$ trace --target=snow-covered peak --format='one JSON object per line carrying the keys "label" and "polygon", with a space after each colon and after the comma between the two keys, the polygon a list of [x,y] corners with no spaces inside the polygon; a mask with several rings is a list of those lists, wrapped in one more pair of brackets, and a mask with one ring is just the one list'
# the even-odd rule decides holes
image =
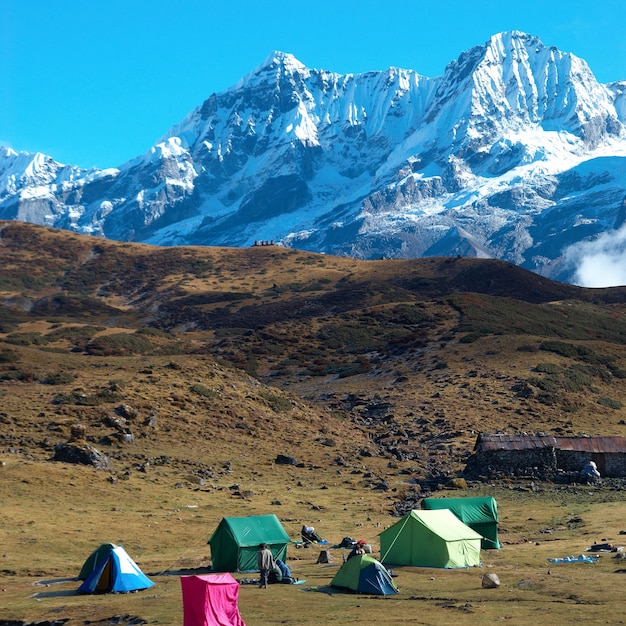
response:
{"label": "snow-covered peak", "polygon": [[15,151],[11,148],[7,146],[0,145],[0,159],[4,158],[17,156],[17,152]]}
{"label": "snow-covered peak", "polygon": [[273,51],[266,57],[265,61],[254,71],[259,71],[263,69],[279,67],[283,70],[289,72],[299,71],[304,72],[308,71],[308,68],[295,57],[291,54],[279,51]]}
{"label": "snow-covered peak", "polygon": [[518,130],[529,125],[537,125],[548,131],[565,130],[588,144],[595,145],[606,135],[618,136],[623,131],[613,101],[614,97],[605,86],[599,84],[585,61],[568,52],[563,52],[552,46],[546,47],[539,38],[519,31],[511,31],[494,35],[482,46],[477,46],[463,53],[447,66],[429,113],[429,121],[437,120],[441,132],[450,132],[446,140],[457,145],[469,142],[473,151],[477,148],[477,144],[488,145],[496,135]]}

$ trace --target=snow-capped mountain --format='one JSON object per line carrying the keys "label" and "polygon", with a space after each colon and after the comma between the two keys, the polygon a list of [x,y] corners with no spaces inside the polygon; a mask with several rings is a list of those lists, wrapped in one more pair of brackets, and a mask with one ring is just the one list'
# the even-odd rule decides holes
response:
{"label": "snow-capped mountain", "polygon": [[626,220],[626,82],[600,85],[583,59],[543,44],[538,38],[516,31],[496,35],[452,61],[441,77],[427,78],[414,71],[399,69],[345,75],[307,68],[288,53],[275,52],[231,89],[210,96],[143,155],[114,169],[88,171],[60,164],[42,154],[19,154],[7,149],[0,150],[0,218],[27,221],[115,239],[166,245],[192,244],[246,246],[262,239],[304,249],[363,258],[457,255],[501,258],[551,277],[571,282],[577,278],[577,246],[619,230]]}

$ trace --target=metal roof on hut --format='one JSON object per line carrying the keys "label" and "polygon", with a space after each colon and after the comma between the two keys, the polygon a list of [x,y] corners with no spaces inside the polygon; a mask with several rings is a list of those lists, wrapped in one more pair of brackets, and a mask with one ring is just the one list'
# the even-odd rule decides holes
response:
{"label": "metal roof on hut", "polygon": [[559,437],[543,434],[496,434],[480,433],[477,438],[474,449],[486,452],[504,450],[526,450],[546,448],[553,448],[561,450],[568,450],[592,453],[626,453],[626,438],[619,436],[587,436]]}

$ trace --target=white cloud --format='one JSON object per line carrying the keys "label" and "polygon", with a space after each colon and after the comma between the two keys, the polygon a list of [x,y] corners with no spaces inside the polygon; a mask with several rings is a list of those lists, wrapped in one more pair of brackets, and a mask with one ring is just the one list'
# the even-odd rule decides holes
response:
{"label": "white cloud", "polygon": [[574,275],[574,283],[584,287],[598,287],[621,286],[626,285],[626,223],[620,229],[603,233],[596,240],[580,242],[568,248],[565,253],[566,262],[576,268]]}

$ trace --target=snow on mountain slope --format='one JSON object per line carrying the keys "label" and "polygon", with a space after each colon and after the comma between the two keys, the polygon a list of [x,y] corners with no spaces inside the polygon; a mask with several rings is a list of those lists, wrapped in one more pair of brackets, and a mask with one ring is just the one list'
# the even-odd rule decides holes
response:
{"label": "snow on mountain slope", "polygon": [[599,85],[584,60],[543,44],[538,38],[515,31],[496,35],[452,60],[441,77],[427,78],[411,70],[399,69],[344,75],[306,67],[291,55],[276,51],[233,87],[210,97],[165,134],[150,151],[113,170],[87,172],[61,164],[46,156],[0,151],[0,218],[30,221],[112,238],[168,245],[195,244],[245,246],[265,239],[316,251],[367,258],[455,254],[499,257],[560,280],[576,279],[575,246],[617,229],[625,220],[626,82]]}

